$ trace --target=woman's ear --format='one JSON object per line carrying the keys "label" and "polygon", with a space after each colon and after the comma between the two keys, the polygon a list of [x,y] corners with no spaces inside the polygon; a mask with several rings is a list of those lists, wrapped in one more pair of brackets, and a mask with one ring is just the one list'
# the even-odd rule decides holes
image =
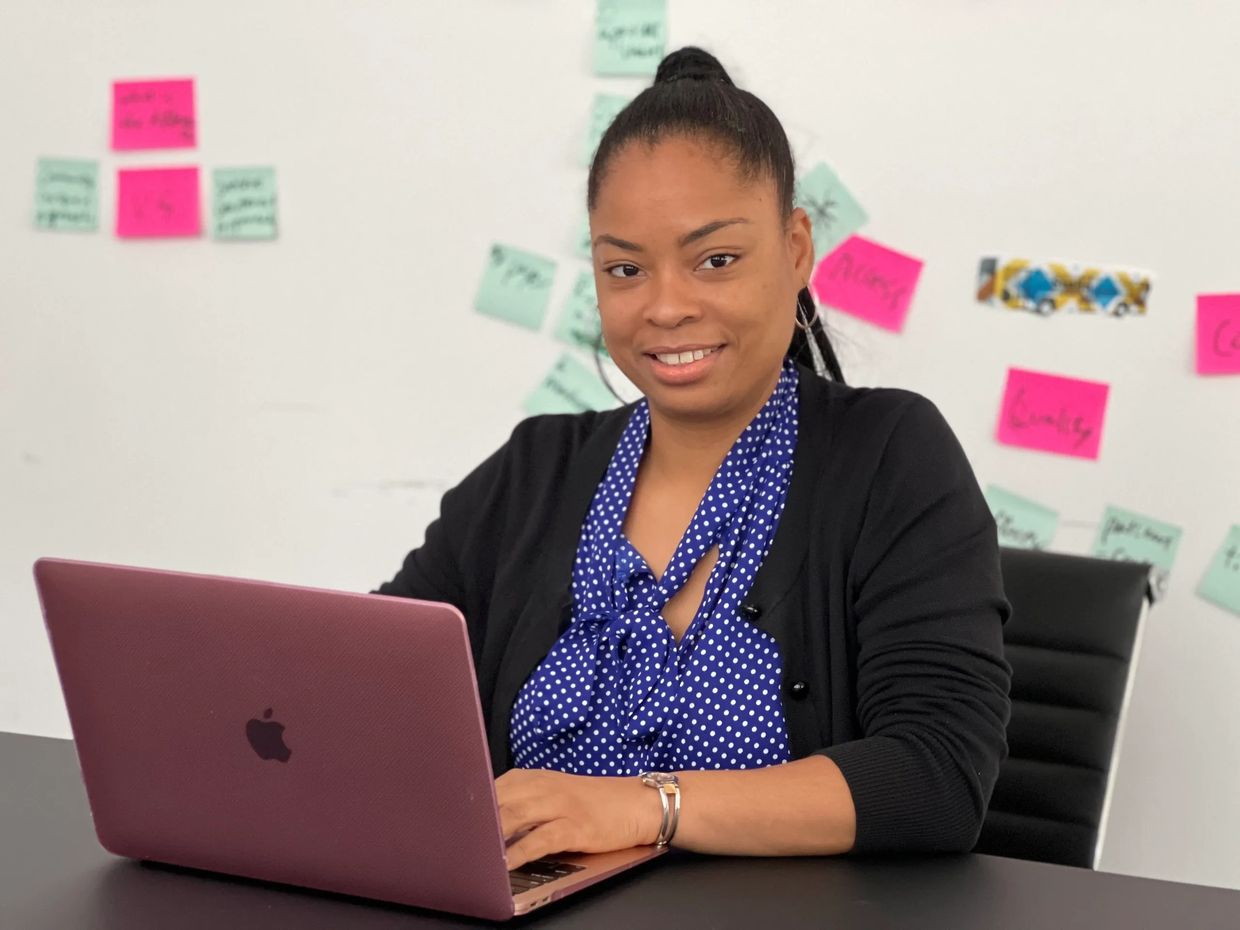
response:
{"label": "woman's ear", "polygon": [[787,225],[788,247],[795,266],[798,283],[803,286],[811,277],[815,259],[811,220],[804,208],[796,207],[790,214]]}

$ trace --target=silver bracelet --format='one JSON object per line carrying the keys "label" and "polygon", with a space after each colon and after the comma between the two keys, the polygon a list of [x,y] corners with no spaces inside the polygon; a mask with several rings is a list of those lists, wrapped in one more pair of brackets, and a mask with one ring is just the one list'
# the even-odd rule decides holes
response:
{"label": "silver bracelet", "polygon": [[[659,792],[662,808],[662,818],[659,832],[655,845],[660,847],[669,845],[677,830],[680,811],[680,790],[677,776],[671,773],[657,772],[644,772],[640,777],[645,785],[655,788]],[[673,801],[668,802],[670,794]]]}

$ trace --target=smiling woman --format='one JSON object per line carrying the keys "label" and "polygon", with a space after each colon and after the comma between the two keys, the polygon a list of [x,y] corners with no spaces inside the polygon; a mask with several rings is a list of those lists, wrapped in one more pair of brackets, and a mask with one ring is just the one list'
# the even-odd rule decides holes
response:
{"label": "smiling woman", "polygon": [[380,593],[451,602],[467,616],[511,867],[560,851],[598,852],[655,842],[715,853],[779,855],[972,848],[1006,747],[1010,669],[1003,657],[1001,629],[1010,612],[1000,578],[995,524],[958,442],[932,402],[910,391],[847,387],[807,287],[814,263],[811,219],[793,204],[794,164],[784,131],[765,103],[735,86],[712,55],[687,47],[665,58],[652,85],[621,111],[600,141],[589,175],[588,202],[599,309],[608,353],[644,398],[615,411],[527,418],[504,446],[443,497],[441,514]]}

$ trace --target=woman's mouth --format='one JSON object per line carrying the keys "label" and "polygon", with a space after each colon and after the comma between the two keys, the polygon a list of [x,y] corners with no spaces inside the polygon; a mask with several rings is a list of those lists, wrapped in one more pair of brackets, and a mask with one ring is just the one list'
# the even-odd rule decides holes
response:
{"label": "woman's mouth", "polygon": [[646,353],[646,357],[650,360],[653,373],[657,379],[666,384],[679,385],[690,383],[701,379],[713,368],[724,346],[707,346],[689,347]]}

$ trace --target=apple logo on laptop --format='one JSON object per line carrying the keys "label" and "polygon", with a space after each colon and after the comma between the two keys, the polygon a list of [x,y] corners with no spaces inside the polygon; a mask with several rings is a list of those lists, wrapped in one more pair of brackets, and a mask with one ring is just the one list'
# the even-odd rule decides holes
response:
{"label": "apple logo on laptop", "polygon": [[291,755],[291,750],[285,744],[283,739],[284,725],[270,719],[274,710],[270,707],[265,710],[262,720],[255,718],[249,720],[246,725],[247,739],[259,757],[265,760],[275,759],[281,762],[287,762]]}

